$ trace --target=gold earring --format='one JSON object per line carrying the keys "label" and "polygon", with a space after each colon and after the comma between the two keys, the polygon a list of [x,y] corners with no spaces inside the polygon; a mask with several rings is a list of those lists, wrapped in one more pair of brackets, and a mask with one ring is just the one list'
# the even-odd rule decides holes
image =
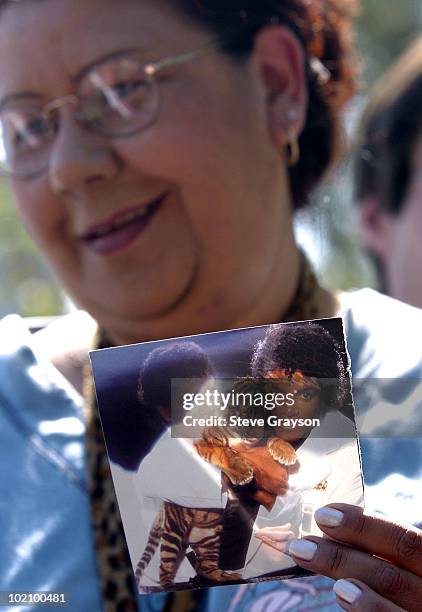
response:
{"label": "gold earring", "polygon": [[293,167],[297,165],[299,161],[300,157],[300,149],[298,141],[298,137],[289,130],[289,139],[287,144],[286,151],[287,163],[289,167]]}

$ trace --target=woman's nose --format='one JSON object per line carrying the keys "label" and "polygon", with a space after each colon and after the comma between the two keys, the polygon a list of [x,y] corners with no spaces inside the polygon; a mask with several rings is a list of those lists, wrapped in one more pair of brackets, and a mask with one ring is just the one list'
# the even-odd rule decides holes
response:
{"label": "woman's nose", "polygon": [[62,117],[51,152],[49,167],[49,179],[52,190],[59,195],[77,196],[81,195],[95,183],[105,182],[116,177],[122,165],[120,159],[115,152],[109,139],[91,132],[78,124],[71,114],[63,113],[67,116]]}

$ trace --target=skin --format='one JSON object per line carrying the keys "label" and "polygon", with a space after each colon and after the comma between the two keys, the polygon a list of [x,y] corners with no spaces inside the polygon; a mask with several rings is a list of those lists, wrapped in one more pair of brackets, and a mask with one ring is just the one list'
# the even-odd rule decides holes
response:
{"label": "skin", "polygon": [[400,610],[415,612],[419,611],[422,598],[422,531],[415,528],[407,528],[389,523],[382,519],[366,515],[361,508],[343,504],[330,504],[329,507],[342,511],[344,518],[338,527],[326,527],[319,521],[319,526],[329,539],[313,537],[305,538],[317,544],[317,549],[312,560],[307,562],[294,556],[295,561],[303,567],[317,573],[322,573],[337,580],[346,578],[351,580],[361,589],[362,594],[352,606],[338,596],[338,602],[343,609],[356,611],[377,610],[384,612],[393,612]]}
{"label": "skin", "polygon": [[[286,395],[290,393],[294,393],[294,405],[290,407],[277,407],[272,412],[276,417],[294,419],[294,418],[311,419],[318,418],[320,406],[321,388],[316,378],[304,376],[301,371],[297,371],[290,377],[282,370],[269,372],[267,376],[269,378],[280,380],[280,392]],[[312,429],[308,427],[296,427],[289,430],[287,427],[282,426],[279,428],[275,428],[276,436],[280,437],[289,442],[293,442],[302,439],[307,438]]]}
{"label": "skin", "polygon": [[[287,28],[276,26],[264,28],[256,38],[254,50],[248,61],[241,65],[220,52],[178,68],[161,87],[162,104],[158,121],[136,137],[113,140],[89,133],[76,124],[69,105],[62,108],[60,129],[53,149],[49,171],[30,181],[14,181],[17,204],[26,227],[73,298],[103,326],[112,342],[125,343],[279,321],[293,296],[298,281],[299,259],[293,237],[291,203],[284,158],[289,134],[299,134],[303,126],[307,102],[301,46]],[[23,91],[38,93],[46,100],[75,93],[73,75],[105,55],[130,47],[145,47],[145,61],[156,60],[200,47],[211,38],[211,34],[183,19],[158,0],[96,0],[45,0],[36,3],[16,2],[2,10],[0,21],[0,98]],[[86,251],[77,236],[91,224],[100,222],[116,212],[160,195],[164,190],[169,192],[168,199],[144,234],[127,248],[106,259]],[[365,543],[379,541],[378,530],[368,524],[363,541],[358,531],[348,532],[349,544],[358,549],[358,564],[350,554],[347,575],[358,577],[361,561],[373,562]],[[412,576],[407,597],[421,595],[420,563],[409,557],[407,572]],[[317,295],[318,316],[332,316],[336,311],[336,301],[322,290]],[[386,522],[381,528],[385,556],[394,561],[393,527]],[[80,381],[67,358],[61,357],[61,369],[78,388]],[[333,566],[320,560],[315,570],[331,575]],[[298,111],[295,121],[285,120],[291,107]],[[44,346],[51,344],[48,332],[41,337]],[[82,352],[89,342],[78,336]],[[45,353],[56,357],[53,345]],[[60,345],[60,328],[55,331]]]}
{"label": "skin", "polygon": [[[256,501],[260,501],[260,489],[264,489],[265,491],[275,495],[284,495],[288,487],[288,474],[286,468],[279,464],[273,465],[273,461],[270,456],[266,447],[250,448],[245,448],[240,445],[235,448],[240,454],[253,468],[255,481],[258,489],[258,497],[255,491],[253,497]],[[270,461],[272,465],[271,470],[268,470],[268,462]]]}
{"label": "skin", "polygon": [[370,251],[374,253],[380,261],[384,271],[387,290],[391,296],[418,307],[422,308],[422,281],[420,271],[420,262],[422,258],[422,243],[420,239],[420,233],[422,226],[422,135],[416,141],[411,157],[411,176],[405,197],[398,214],[392,215],[381,210],[379,203],[375,195],[368,197],[362,202],[361,223],[363,237]]}
{"label": "skin", "polygon": [[[378,610],[382,612],[396,612],[401,609],[410,612],[419,611],[422,598],[422,531],[415,528],[407,528],[389,523],[383,519],[366,514],[363,509],[346,504],[331,504],[325,507],[342,512],[343,517],[337,526],[327,526],[316,516],[317,523],[327,537],[321,538],[313,536],[305,539],[317,545],[313,558],[307,561],[294,555],[294,560],[297,564],[310,571],[324,574],[336,580],[346,580],[357,586],[360,592],[355,602],[351,603],[337,595],[337,602],[343,609],[355,612],[365,612],[369,610]],[[254,534],[269,546],[281,552],[286,552],[286,540],[290,540],[289,525],[263,529]]]}
{"label": "skin", "polygon": [[290,540],[294,539],[294,533],[291,529],[291,523],[286,523],[275,528],[273,527],[266,527],[255,531],[254,536],[261,540],[265,546],[265,553],[268,558],[276,562],[280,552],[285,554],[287,553]]}
{"label": "skin", "polygon": [[[29,181],[13,181],[19,210],[28,230],[73,298],[106,328],[111,340],[119,344],[279,320],[296,287],[299,262],[292,231],[291,205],[283,159],[287,135],[285,116],[292,105],[299,109],[295,130],[301,129],[306,106],[302,51],[289,30],[269,28],[257,41],[259,50],[244,67],[219,52],[177,68],[168,81],[161,83],[162,106],[157,121],[135,137],[113,140],[87,132],[74,122],[71,105],[61,108],[61,127],[53,149],[49,171]],[[213,35],[181,19],[162,3],[125,0],[125,10],[119,10],[119,28],[115,28],[116,16],[113,0],[88,0],[75,10],[72,0],[43,0],[35,10],[29,1],[5,9],[0,22],[0,40],[1,70],[0,98],[26,90],[40,94],[46,99],[74,94],[73,76],[102,56],[129,48],[146,48],[145,61],[155,60],[198,48],[211,39]],[[116,212],[153,199],[169,190],[170,196],[144,233],[130,246],[107,258],[89,252],[78,236],[94,223],[100,222]],[[31,65],[22,62],[21,57],[32,57]],[[80,37],[89,22],[89,36]]]}

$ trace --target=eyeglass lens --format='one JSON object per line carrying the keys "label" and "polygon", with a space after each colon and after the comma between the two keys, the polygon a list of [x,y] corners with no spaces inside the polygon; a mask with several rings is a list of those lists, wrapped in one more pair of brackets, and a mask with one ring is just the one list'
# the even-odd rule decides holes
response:
{"label": "eyeglass lens", "polygon": [[[144,62],[134,54],[111,59],[99,64],[87,73],[79,83],[75,113],[75,118],[88,129],[108,137],[129,136],[147,127],[155,118],[159,103],[158,87],[155,81],[145,75]],[[11,107],[7,107],[0,111],[0,171],[4,174],[13,174],[24,177],[28,177],[37,173],[47,167],[55,135],[58,128],[58,105],[53,105],[55,110],[49,110],[44,106],[34,102],[27,102]]]}

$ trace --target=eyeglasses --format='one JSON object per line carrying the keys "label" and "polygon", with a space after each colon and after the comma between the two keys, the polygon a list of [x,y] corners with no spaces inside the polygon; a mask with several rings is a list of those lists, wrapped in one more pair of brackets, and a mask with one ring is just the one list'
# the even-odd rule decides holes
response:
{"label": "eyeglasses", "polygon": [[79,81],[76,94],[54,99],[43,105],[26,97],[0,109],[0,175],[13,176],[22,179],[29,179],[40,174],[48,168],[54,141],[59,129],[59,112],[62,106],[68,104],[74,105],[74,117],[79,124],[92,132],[109,137],[128,137],[140,132],[149,126],[156,120],[160,105],[160,90],[158,76],[165,70],[194,60],[224,48],[224,42],[217,41],[190,52],[178,56],[165,58],[155,63],[145,64],[138,52],[129,52],[103,61],[87,71]]}

